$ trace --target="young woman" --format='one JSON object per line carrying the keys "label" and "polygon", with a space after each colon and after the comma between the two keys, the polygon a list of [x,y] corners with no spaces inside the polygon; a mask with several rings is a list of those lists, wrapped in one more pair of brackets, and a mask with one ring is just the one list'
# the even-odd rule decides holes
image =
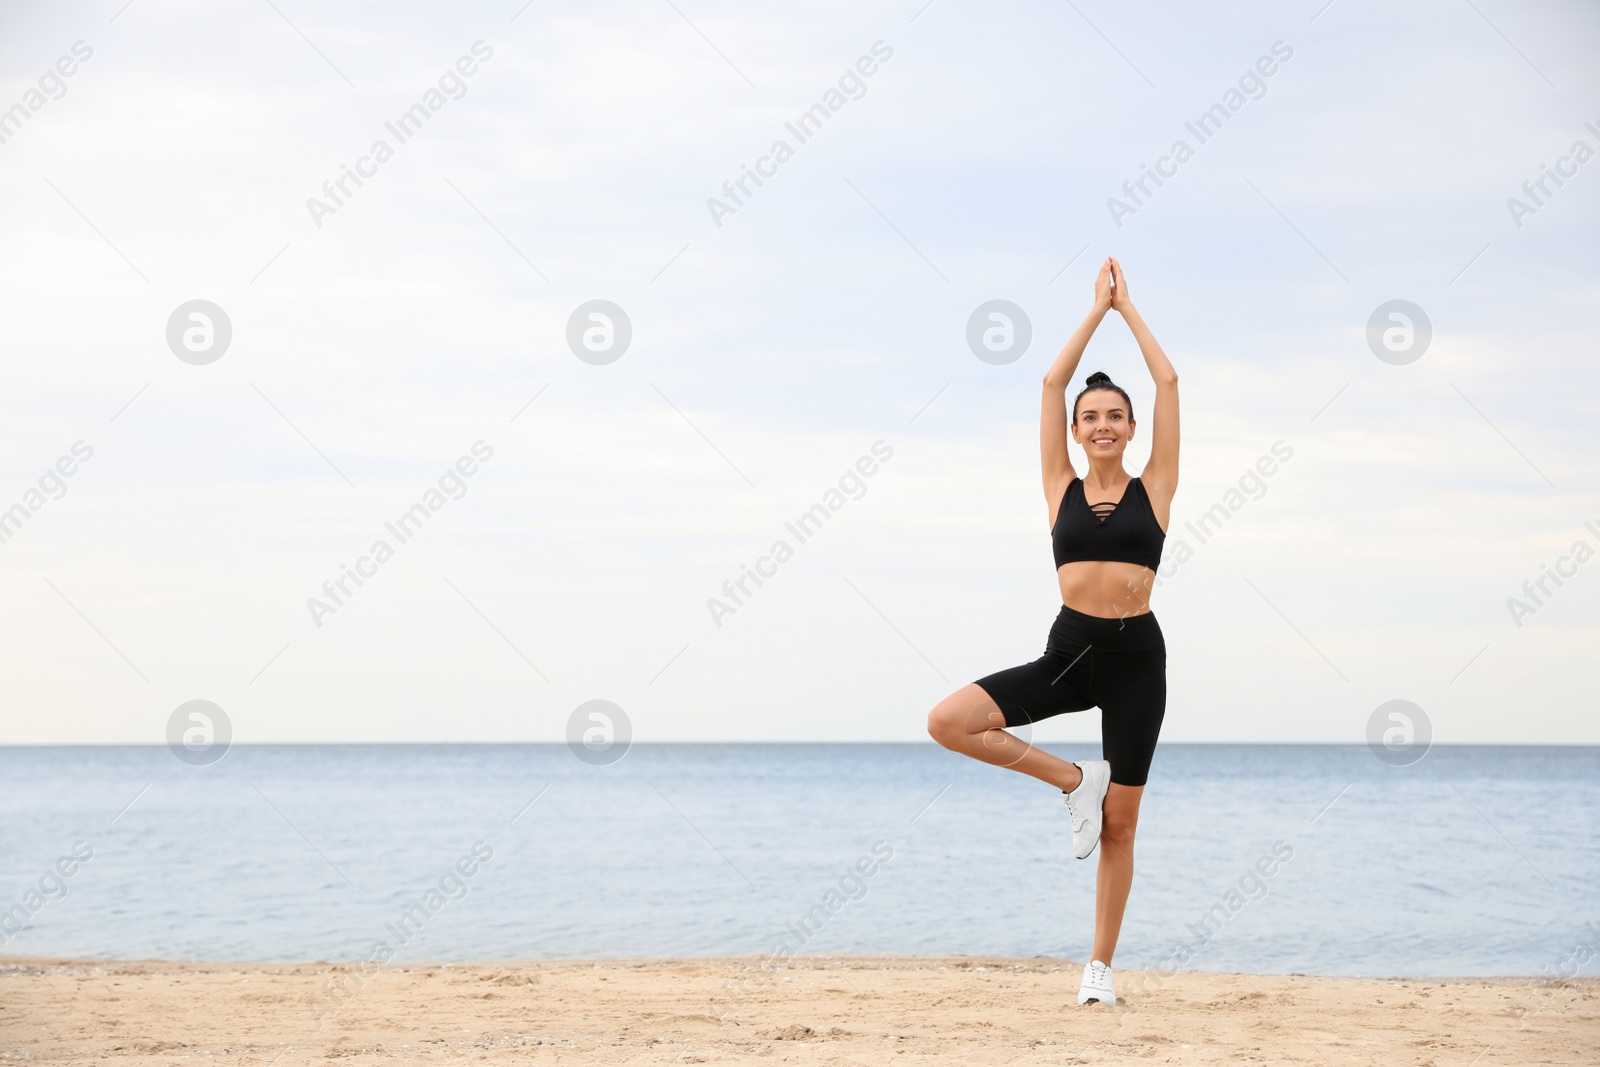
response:
{"label": "young woman", "polygon": [[[1111,964],[1134,874],[1133,847],[1139,804],[1165,712],[1165,639],[1148,603],[1178,479],[1179,427],[1176,371],[1131,303],[1119,263],[1109,257],[1097,274],[1094,306],[1044,377],[1040,430],[1042,471],[1062,605],[1040,660],[983,677],[943,700],[929,715],[929,732],[942,746],[985,762],[1019,771],[1061,789],[1070,812],[1075,857],[1085,860],[1103,840],[1098,871],[1094,946],[1080,986],[1078,1003],[1116,1003]],[[1073,403],[1069,433],[1087,454],[1087,469],[1080,478],[1069,457],[1066,391],[1087,344],[1108,310],[1117,310],[1131,328],[1155,385],[1151,455],[1140,476],[1128,475],[1122,457],[1137,428],[1129,396],[1104,373],[1093,373]],[[1069,763],[1021,740],[1004,729],[1099,706],[1104,759]]]}

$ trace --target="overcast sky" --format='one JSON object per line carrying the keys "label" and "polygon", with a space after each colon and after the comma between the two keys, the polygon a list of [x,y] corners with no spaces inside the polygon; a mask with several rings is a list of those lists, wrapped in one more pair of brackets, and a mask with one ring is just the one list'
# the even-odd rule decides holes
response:
{"label": "overcast sky", "polygon": [[[0,298],[7,386],[0,396],[0,718],[6,742],[161,742],[173,708],[197,697],[223,706],[239,741],[558,740],[580,702],[616,701],[641,739],[923,739],[927,708],[966,681],[1037,656],[1059,603],[1036,464],[1040,375],[1088,307],[1097,262],[1111,254],[1181,376],[1184,457],[1157,611],[1170,651],[1166,740],[1362,741],[1373,709],[1392,698],[1420,704],[1439,742],[1600,742],[1594,680],[1600,565],[1573,546],[1600,550],[1596,335],[1600,324],[1600,14],[1592,3],[976,3],[959,0],[748,5],[708,0],[457,5],[111,2],[0,7]],[[1033,339],[1010,363],[979,360],[966,340],[974,309],[998,298],[1024,310]],[[1129,332],[1110,315],[1081,365],[1125,382],[1144,417],[1153,393]],[[577,358],[568,320],[592,299],[624,309],[632,341],[612,363]],[[178,358],[168,320],[195,299],[223,309],[232,339],[211,363]],[[1423,309],[1432,340],[1383,361],[1369,342],[1368,319],[1395,299]],[[782,539],[794,550],[730,615],[707,606]],[[803,544],[786,528],[876,448],[821,530]],[[1038,726],[1036,739],[1097,737],[1093,712]],[[1203,545],[1187,526],[1219,503],[1229,517]],[[420,502],[428,519],[403,543],[386,526]],[[359,564],[370,575],[334,602],[322,588]],[[816,104],[827,117],[804,141],[789,127]],[[1559,565],[1569,575],[1532,600],[1523,587]],[[1257,482],[1246,476],[1276,446],[1290,456]],[[389,129],[416,104],[409,136]]]}

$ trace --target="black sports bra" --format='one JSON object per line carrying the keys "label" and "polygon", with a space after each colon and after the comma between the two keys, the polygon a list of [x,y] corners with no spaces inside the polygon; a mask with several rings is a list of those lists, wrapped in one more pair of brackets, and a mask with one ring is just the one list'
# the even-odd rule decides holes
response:
{"label": "black sports bra", "polygon": [[1135,563],[1155,571],[1159,566],[1165,537],[1139,477],[1132,477],[1120,502],[1106,502],[1091,506],[1086,502],[1082,478],[1074,477],[1066,489],[1052,533],[1053,552],[1056,566],[1082,561],[1109,561]]}

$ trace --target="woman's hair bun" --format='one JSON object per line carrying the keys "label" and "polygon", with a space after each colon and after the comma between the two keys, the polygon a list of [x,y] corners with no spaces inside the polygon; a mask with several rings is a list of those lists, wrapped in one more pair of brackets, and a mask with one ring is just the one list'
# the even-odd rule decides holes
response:
{"label": "woman's hair bun", "polygon": [[1102,390],[1117,392],[1127,406],[1127,417],[1131,422],[1133,417],[1131,400],[1125,390],[1113,382],[1109,375],[1101,371],[1097,371],[1088,376],[1085,386],[1073,403],[1072,423],[1076,425],[1078,418],[1078,410],[1080,402],[1085,395],[1093,391]]}

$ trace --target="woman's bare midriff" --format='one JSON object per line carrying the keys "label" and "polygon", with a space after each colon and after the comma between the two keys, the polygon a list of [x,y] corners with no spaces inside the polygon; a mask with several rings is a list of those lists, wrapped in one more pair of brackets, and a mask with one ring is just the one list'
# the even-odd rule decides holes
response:
{"label": "woman's bare midriff", "polygon": [[1110,618],[1120,618],[1150,612],[1149,598],[1155,575],[1149,568],[1137,564],[1112,561],[1078,561],[1064,564],[1058,568],[1058,581],[1063,603],[1068,607],[1088,615]]}

